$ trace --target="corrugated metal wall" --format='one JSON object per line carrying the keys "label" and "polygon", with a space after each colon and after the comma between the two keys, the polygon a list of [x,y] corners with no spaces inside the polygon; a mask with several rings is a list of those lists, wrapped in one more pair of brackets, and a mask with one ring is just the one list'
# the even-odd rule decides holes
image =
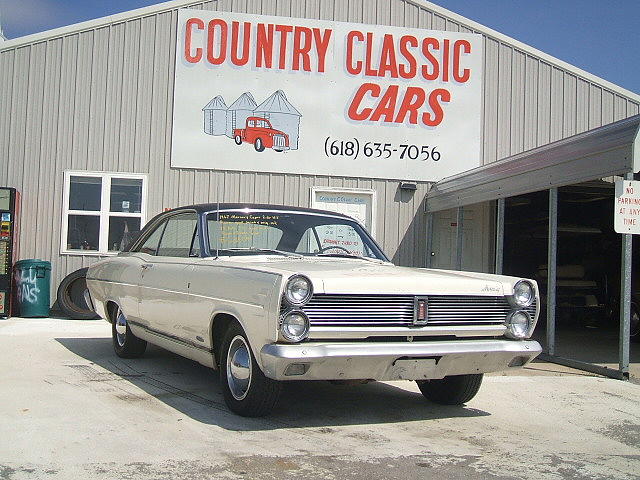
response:
{"label": "corrugated metal wall", "polygon": [[[415,193],[400,192],[397,180],[235,172],[219,172],[170,169],[170,156],[173,78],[177,10],[174,9],[0,51],[0,185],[14,186],[22,192],[21,258],[43,258],[52,260],[54,289],[65,274],[97,260],[95,256],[59,255],[64,169],[149,173],[149,215],[181,204],[210,201],[253,201],[309,206],[311,186],[359,187],[377,190],[377,239],[397,264],[423,265],[425,260],[425,222],[422,203],[429,184],[420,183]],[[485,34],[483,162],[492,161],[638,113],[638,103]],[[193,4],[191,8],[371,23],[441,30],[474,32],[469,28],[411,1],[396,0],[221,0]]]}

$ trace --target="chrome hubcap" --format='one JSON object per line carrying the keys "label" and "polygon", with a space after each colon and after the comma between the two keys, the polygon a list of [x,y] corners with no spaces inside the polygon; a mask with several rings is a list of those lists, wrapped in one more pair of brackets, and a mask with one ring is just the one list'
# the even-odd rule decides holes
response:
{"label": "chrome hubcap", "polygon": [[123,347],[126,340],[126,328],[127,322],[125,317],[121,310],[118,310],[115,327],[116,333],[116,339],[119,346]]}
{"label": "chrome hubcap", "polygon": [[250,354],[248,345],[242,336],[238,335],[233,338],[230,344],[227,356],[227,362],[226,369],[228,385],[232,395],[236,400],[240,400],[244,399],[248,392],[251,382],[252,367]]}

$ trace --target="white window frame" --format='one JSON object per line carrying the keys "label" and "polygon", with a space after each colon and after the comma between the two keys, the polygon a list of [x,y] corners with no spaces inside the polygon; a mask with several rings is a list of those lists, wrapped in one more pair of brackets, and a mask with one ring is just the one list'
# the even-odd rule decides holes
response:
{"label": "white window frame", "polygon": [[[60,253],[67,255],[100,256],[116,255],[118,251],[108,251],[108,240],[109,218],[113,216],[120,217],[140,218],[141,229],[145,224],[147,217],[147,184],[148,176],[144,174],[124,173],[120,172],[88,171],[64,171],[64,187],[61,236],[61,246]],[[69,209],[70,180],[72,176],[91,177],[98,177],[102,178],[101,189],[101,211],[73,210]],[[76,250],[67,248],[67,242],[69,215],[77,215],[99,217],[99,250]],[[111,184],[113,178],[120,179],[135,179],[142,180],[142,188],[141,209],[140,213],[128,212],[110,212]]]}

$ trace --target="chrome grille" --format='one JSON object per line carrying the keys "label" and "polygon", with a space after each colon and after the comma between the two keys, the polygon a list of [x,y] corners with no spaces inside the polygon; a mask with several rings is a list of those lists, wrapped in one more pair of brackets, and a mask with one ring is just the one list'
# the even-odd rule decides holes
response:
{"label": "chrome grille", "polygon": [[284,148],[286,146],[285,141],[285,137],[281,135],[274,135],[273,138],[273,143],[274,147],[280,147]]}
{"label": "chrome grille", "polygon": [[[414,295],[346,295],[316,294],[303,308],[310,320],[311,326],[412,326],[414,315]],[[512,308],[504,296],[463,296],[433,295],[428,297],[427,326],[440,326],[502,325]],[[535,304],[527,309],[531,315],[535,316],[536,307]]]}

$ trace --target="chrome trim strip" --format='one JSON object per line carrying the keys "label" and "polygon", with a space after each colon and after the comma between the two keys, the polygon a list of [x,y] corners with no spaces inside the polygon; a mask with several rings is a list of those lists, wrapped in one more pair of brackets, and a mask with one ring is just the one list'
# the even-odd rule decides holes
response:
{"label": "chrome trim strip", "polygon": [[210,353],[213,353],[213,350],[186,339],[177,336],[171,335],[149,327],[141,323],[129,320],[128,323],[145,330],[149,333],[159,336],[167,340],[173,341],[180,344]]}

